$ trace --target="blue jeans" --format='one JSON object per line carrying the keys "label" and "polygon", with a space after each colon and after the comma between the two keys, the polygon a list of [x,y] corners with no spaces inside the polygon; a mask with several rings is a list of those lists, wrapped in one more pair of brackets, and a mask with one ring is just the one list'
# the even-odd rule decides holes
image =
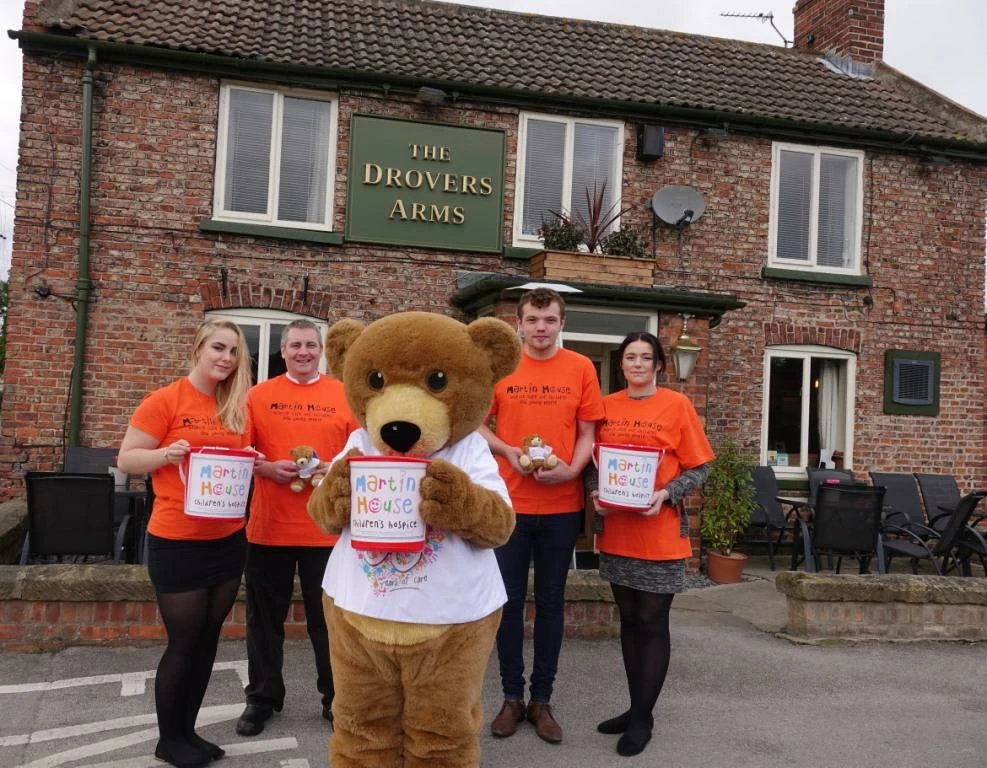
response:
{"label": "blue jeans", "polygon": [[496,640],[504,698],[520,700],[524,698],[524,660],[523,656],[524,614],[529,568],[533,559],[535,611],[534,632],[534,656],[530,684],[530,700],[544,703],[550,702],[560,654],[564,628],[565,586],[575,543],[580,527],[581,512],[545,515],[517,514],[515,528],[508,542],[495,551],[507,594],[507,598]]}

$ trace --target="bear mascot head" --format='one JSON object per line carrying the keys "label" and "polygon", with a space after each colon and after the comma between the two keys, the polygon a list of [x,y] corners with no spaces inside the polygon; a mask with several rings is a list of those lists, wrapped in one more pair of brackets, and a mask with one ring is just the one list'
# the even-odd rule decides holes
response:
{"label": "bear mascot head", "polygon": [[[330,371],[342,381],[351,410],[362,428],[354,432],[309,501],[309,515],[327,532],[342,534],[329,559],[324,582],[335,690],[331,761],[334,768],[362,765],[478,766],[482,682],[506,597],[492,548],[507,542],[515,522],[506,488],[485,440],[476,430],[487,418],[496,382],[512,372],[520,360],[520,343],[512,328],[500,320],[485,317],[466,325],[440,314],[410,312],[387,316],[367,326],[350,318],[335,323],[326,334],[325,352]],[[404,524],[399,505],[365,504],[365,495],[351,491],[351,458],[360,455],[428,459],[419,487],[418,513],[425,529],[421,550],[370,548],[350,536],[353,504],[379,530]]]}

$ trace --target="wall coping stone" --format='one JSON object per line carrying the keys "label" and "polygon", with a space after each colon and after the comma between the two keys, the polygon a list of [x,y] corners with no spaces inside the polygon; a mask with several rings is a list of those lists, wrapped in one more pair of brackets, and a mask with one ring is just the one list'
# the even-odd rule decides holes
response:
{"label": "wall coping stone", "polygon": [[987,578],[899,574],[878,574],[868,575],[807,573],[786,571],[778,574],[775,581],[776,589],[790,599],[814,602],[842,602],[901,603],[987,605]]}
{"label": "wall coping stone", "polygon": [[[0,600],[49,601],[74,602],[155,601],[155,594],[145,566],[105,563],[92,564],[39,564],[23,566],[0,565]],[[601,602],[612,603],[613,599],[608,582],[602,580],[596,570],[578,570],[569,573],[565,599],[570,602]],[[529,578],[529,600],[533,585]],[[242,584],[239,599],[243,599]]]}

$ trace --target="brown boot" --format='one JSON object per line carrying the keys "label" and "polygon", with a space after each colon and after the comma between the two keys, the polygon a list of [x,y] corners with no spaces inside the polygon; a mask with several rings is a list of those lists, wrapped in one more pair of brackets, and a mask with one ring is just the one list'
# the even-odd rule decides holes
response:
{"label": "brown boot", "polygon": [[497,716],[493,720],[491,726],[491,731],[494,736],[499,737],[508,737],[513,735],[516,731],[518,726],[525,718],[525,708],[523,700],[517,700],[505,699],[501,709]]}
{"label": "brown boot", "polygon": [[552,716],[551,705],[544,703],[532,701],[527,706],[526,719],[534,725],[538,736],[549,743],[560,743],[562,739],[562,729]]}

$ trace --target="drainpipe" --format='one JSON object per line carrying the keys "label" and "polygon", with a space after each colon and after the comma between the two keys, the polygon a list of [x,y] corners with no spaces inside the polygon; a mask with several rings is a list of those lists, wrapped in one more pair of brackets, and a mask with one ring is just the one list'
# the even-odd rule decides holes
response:
{"label": "drainpipe", "polygon": [[88,57],[83,76],[82,131],[81,137],[82,143],[79,215],[80,220],[79,243],[79,270],[76,288],[77,298],[74,358],[70,388],[70,413],[68,445],[79,446],[83,392],[83,369],[86,345],[86,333],[92,283],[89,278],[91,165],[92,153],[93,71],[96,61],[96,47],[89,46]]}

